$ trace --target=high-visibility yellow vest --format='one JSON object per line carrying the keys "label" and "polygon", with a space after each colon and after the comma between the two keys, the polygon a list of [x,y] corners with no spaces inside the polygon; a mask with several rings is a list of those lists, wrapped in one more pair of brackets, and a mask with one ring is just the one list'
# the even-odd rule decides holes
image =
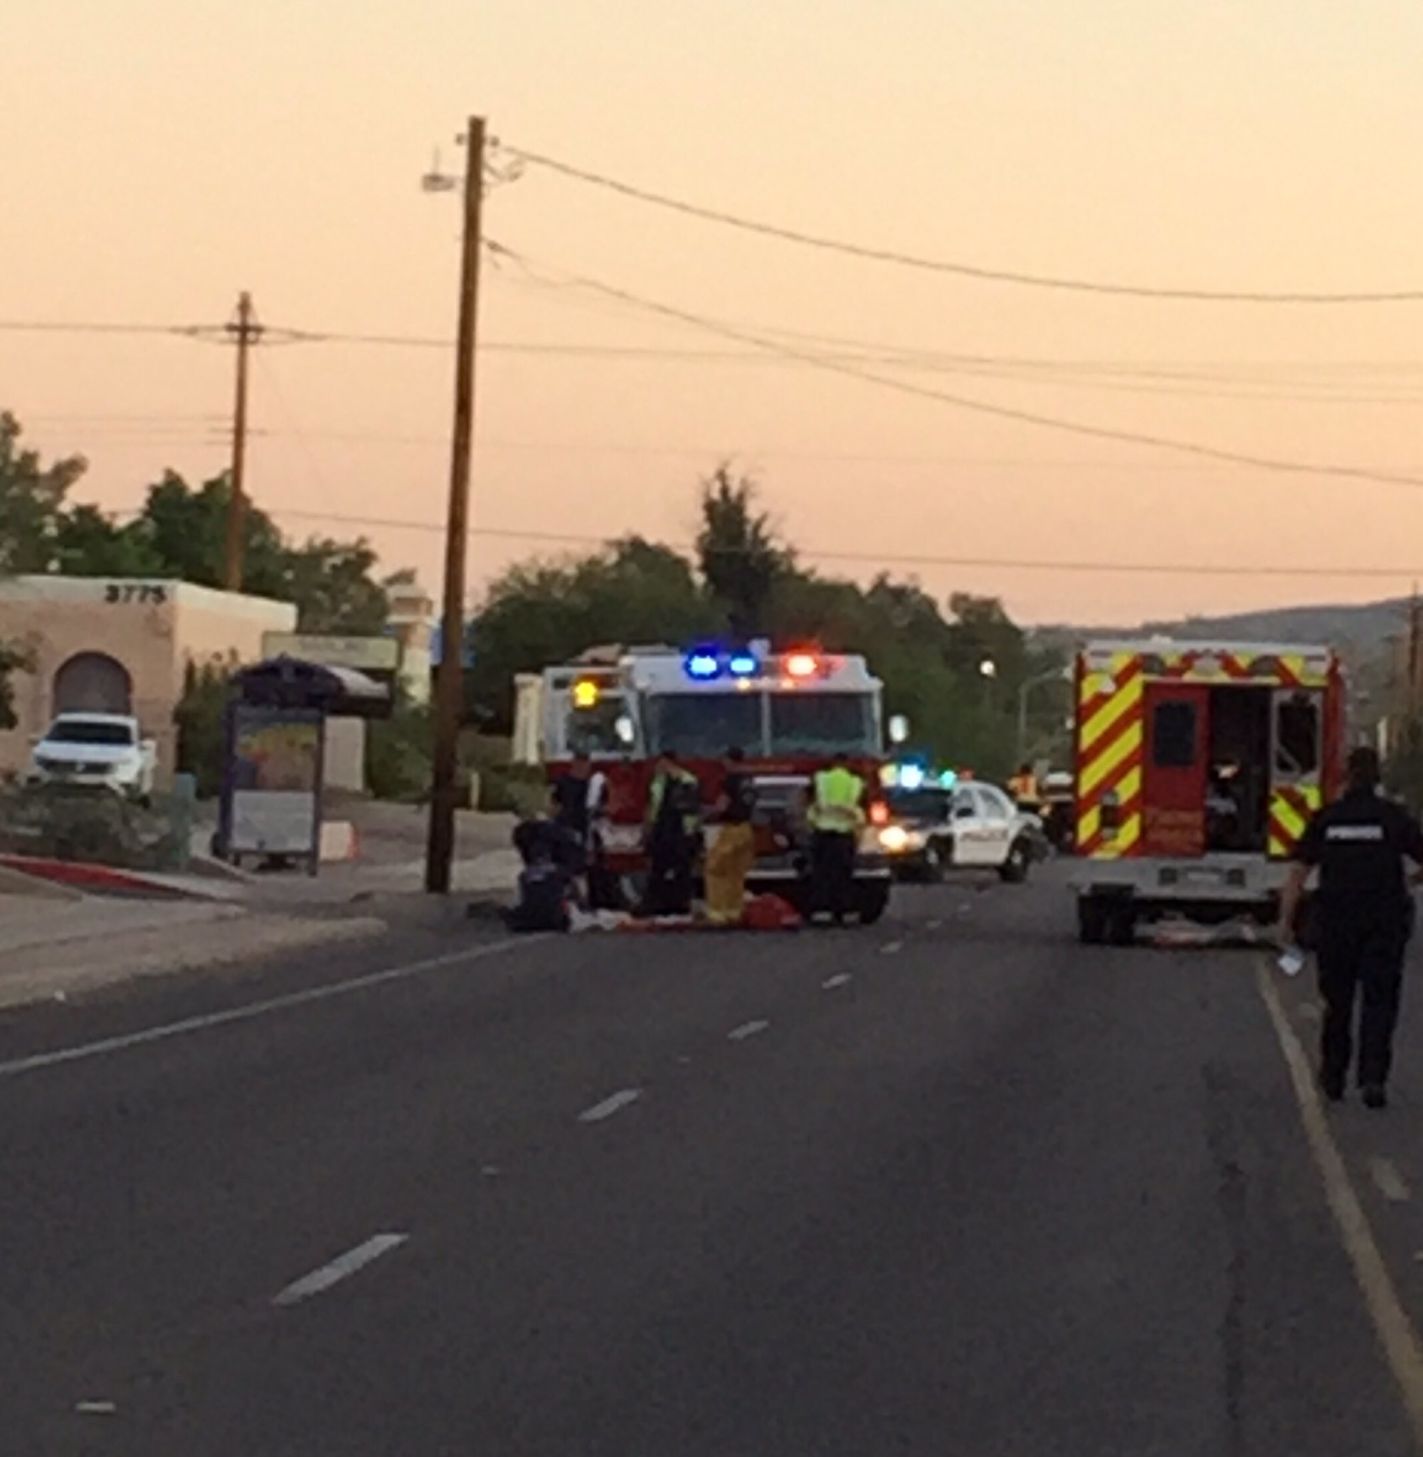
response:
{"label": "high-visibility yellow vest", "polygon": [[814,798],[807,817],[813,829],[827,832],[852,834],[864,823],[864,813],[860,803],[864,792],[864,781],[847,768],[836,766],[816,774],[814,782]]}
{"label": "high-visibility yellow vest", "polygon": [[[674,783],[681,789],[694,791],[698,784],[696,776],[681,767],[677,766],[655,775],[650,786],[647,817],[649,827],[656,823],[664,799]],[[699,817],[695,810],[689,809],[681,816],[683,828],[690,833],[696,829]]]}

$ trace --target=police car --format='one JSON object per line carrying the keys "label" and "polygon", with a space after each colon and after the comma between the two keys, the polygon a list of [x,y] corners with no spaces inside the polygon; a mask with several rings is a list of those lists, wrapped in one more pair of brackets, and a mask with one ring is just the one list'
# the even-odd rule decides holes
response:
{"label": "police car", "polygon": [[992,869],[1008,884],[1026,881],[1032,864],[1044,851],[1041,823],[1036,817],[1020,812],[1008,795],[993,784],[961,780],[947,784],[910,775],[886,790],[887,822],[877,829],[879,849],[888,857],[898,879],[937,881],[950,868]]}

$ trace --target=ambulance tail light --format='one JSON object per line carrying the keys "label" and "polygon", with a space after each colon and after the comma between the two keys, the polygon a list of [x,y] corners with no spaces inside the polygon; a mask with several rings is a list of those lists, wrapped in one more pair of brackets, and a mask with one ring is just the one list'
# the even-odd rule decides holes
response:
{"label": "ambulance tail light", "polygon": [[1102,797],[1100,808],[1100,825],[1104,833],[1114,834],[1121,828],[1121,805],[1119,795],[1114,791],[1108,791]]}

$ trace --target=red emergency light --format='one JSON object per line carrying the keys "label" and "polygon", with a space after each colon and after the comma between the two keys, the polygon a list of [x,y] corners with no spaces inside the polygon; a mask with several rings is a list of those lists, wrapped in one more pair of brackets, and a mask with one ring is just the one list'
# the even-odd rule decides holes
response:
{"label": "red emergency light", "polygon": [[786,673],[790,678],[803,679],[816,676],[820,671],[820,661],[815,654],[807,652],[793,652],[786,657],[784,665]]}

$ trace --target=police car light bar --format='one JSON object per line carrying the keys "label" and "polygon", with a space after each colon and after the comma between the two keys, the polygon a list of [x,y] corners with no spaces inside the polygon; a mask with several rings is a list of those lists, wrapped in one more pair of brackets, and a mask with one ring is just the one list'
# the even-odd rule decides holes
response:
{"label": "police car light bar", "polygon": [[721,672],[720,660],[715,653],[700,649],[689,653],[684,662],[684,669],[688,677],[696,680],[705,681],[715,679]]}

